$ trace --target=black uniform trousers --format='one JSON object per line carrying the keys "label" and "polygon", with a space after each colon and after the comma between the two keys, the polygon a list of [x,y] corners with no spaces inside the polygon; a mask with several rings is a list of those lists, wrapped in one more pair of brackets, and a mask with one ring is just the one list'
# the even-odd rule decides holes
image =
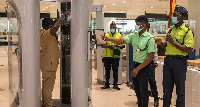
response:
{"label": "black uniform trousers", "polygon": [[173,58],[166,56],[165,60],[164,58],[163,75],[163,94],[164,92],[163,99],[163,107],[170,107],[172,95],[173,90],[174,86],[174,83],[176,86],[176,95],[177,93],[176,107],[185,107],[185,83],[186,79],[187,65],[187,59],[186,57],[182,58]]}
{"label": "black uniform trousers", "polygon": [[118,74],[119,60],[121,59],[118,58],[106,57],[105,56],[103,60],[106,73],[106,80],[105,84],[107,87],[110,83],[109,84],[110,74],[111,66],[113,71],[114,85],[117,85],[118,81]]}
{"label": "black uniform trousers", "polygon": [[157,87],[155,77],[155,69],[154,62],[153,60],[150,64],[149,78],[149,82],[151,91],[154,98],[154,101],[159,100],[158,95]]}
{"label": "black uniform trousers", "polygon": [[[138,101],[138,107],[148,107],[148,101],[149,100],[148,96],[149,98],[148,93],[148,88],[149,74],[150,68],[151,70],[150,64],[149,64],[138,72],[137,76],[132,78],[133,80],[134,90],[135,90]],[[135,63],[134,61],[134,65],[133,69],[137,68],[140,64],[141,63]]]}

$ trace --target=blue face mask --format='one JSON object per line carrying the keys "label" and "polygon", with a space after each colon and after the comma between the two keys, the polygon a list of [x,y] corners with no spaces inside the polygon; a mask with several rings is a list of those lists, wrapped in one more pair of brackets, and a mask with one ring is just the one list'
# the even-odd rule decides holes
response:
{"label": "blue face mask", "polygon": [[135,31],[136,31],[140,32],[143,28],[142,29],[138,28],[141,26],[135,25]]}
{"label": "blue face mask", "polygon": [[172,15],[172,23],[177,24],[179,22],[177,18],[178,17],[173,17]]}
{"label": "blue face mask", "polygon": [[115,29],[110,29],[110,32],[114,34],[115,33]]}

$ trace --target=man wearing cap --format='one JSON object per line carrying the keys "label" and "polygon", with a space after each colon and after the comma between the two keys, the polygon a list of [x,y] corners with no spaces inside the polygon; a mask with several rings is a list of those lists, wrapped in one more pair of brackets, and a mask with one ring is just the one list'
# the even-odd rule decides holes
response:
{"label": "man wearing cap", "polygon": [[156,40],[158,45],[160,45],[165,48],[166,46],[166,50],[165,54],[166,56],[164,60],[163,73],[163,94],[164,92],[163,101],[163,107],[170,107],[172,95],[174,85],[175,83],[176,89],[177,98],[176,103],[176,107],[185,107],[185,83],[186,79],[187,63],[187,55],[192,51],[194,43],[192,30],[191,30],[187,27],[183,21],[184,17],[188,12],[184,7],[177,5],[175,8],[172,18],[172,21],[175,25],[169,30],[168,31],[166,37],[166,42],[164,43],[160,40]]}
{"label": "man wearing cap", "polygon": [[144,15],[140,15],[142,16],[138,16],[135,21],[136,21],[135,32],[125,37],[120,39],[116,39],[108,37],[102,36],[102,39],[106,41],[110,41],[116,44],[120,44],[131,43],[133,47],[133,52],[134,68],[131,75],[133,75],[132,76],[134,87],[138,101],[138,107],[148,107],[148,80],[149,76],[148,73],[151,68],[150,66],[150,62],[152,61],[154,57],[155,47],[155,41],[154,36],[153,36],[149,33],[146,30],[148,22],[148,18]]}
{"label": "man wearing cap", "polygon": [[[120,90],[120,87],[119,89],[117,82],[118,84],[118,71],[120,56],[120,49],[124,48],[124,45],[118,45],[113,43],[109,41],[107,41],[106,44],[106,46],[102,46],[103,49],[104,47],[104,55],[103,53],[104,57],[103,60],[106,73],[105,77],[106,79],[105,85],[102,87],[101,88],[101,89],[105,89],[110,88],[109,84],[110,74],[111,66],[112,66],[114,82],[114,86],[113,88],[117,90]],[[106,37],[115,38],[122,38],[122,35],[116,31],[116,23],[113,21],[110,25],[110,32],[109,32],[105,34]]]}

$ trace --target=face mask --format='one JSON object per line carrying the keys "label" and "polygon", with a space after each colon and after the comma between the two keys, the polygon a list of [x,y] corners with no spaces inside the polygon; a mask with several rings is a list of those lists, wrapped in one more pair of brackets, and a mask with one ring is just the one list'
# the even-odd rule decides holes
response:
{"label": "face mask", "polygon": [[177,18],[178,17],[172,17],[172,23],[177,24],[179,22]]}
{"label": "face mask", "polygon": [[140,32],[143,28],[142,29],[138,28],[141,26],[135,25],[135,31],[136,31]]}
{"label": "face mask", "polygon": [[111,34],[112,33],[115,33],[115,29],[110,29]]}

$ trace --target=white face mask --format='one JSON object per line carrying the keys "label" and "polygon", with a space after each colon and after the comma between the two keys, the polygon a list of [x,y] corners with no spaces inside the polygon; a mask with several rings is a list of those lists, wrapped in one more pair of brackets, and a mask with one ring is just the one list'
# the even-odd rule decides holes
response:
{"label": "white face mask", "polygon": [[177,18],[178,17],[173,17],[172,15],[172,23],[177,24],[179,22]]}
{"label": "white face mask", "polygon": [[111,34],[112,33],[115,33],[115,29],[110,29]]}
{"label": "white face mask", "polygon": [[135,31],[136,31],[140,32],[143,28],[140,29],[139,27],[141,26],[135,25]]}

